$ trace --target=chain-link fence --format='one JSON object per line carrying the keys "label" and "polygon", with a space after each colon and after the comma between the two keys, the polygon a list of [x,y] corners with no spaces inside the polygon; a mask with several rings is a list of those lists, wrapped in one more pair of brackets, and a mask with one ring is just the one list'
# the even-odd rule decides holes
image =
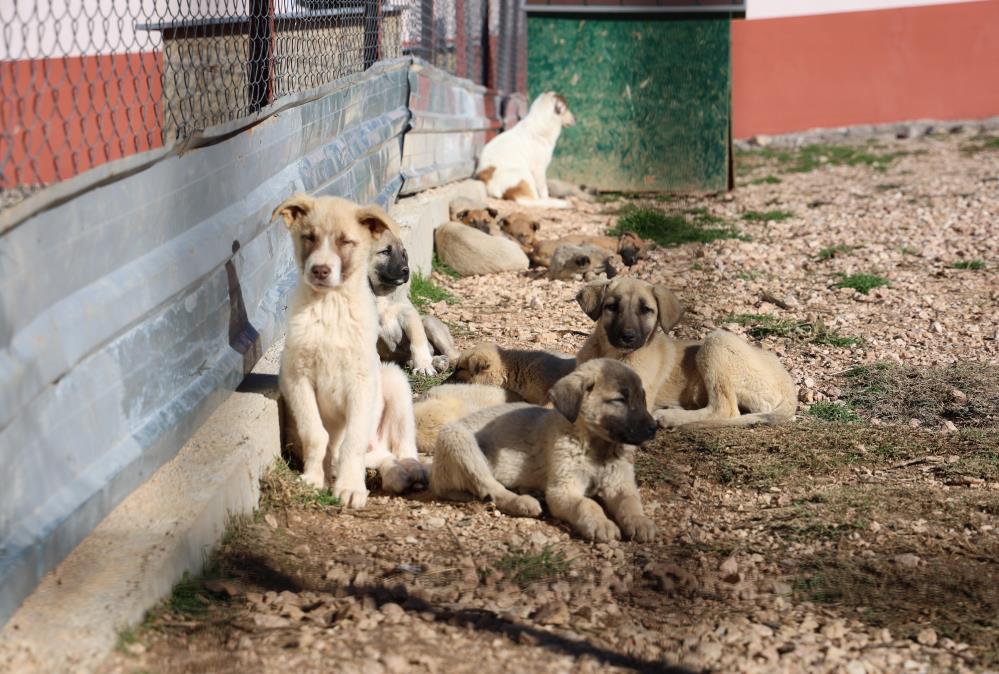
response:
{"label": "chain-link fence", "polygon": [[246,116],[286,94],[307,90],[368,68],[377,60],[413,55],[460,76],[503,92],[523,91],[526,85],[525,64],[526,23],[517,0],[2,0],[0,10],[0,208],[14,204],[38,188],[63,180],[105,162],[160,146],[206,128]]}

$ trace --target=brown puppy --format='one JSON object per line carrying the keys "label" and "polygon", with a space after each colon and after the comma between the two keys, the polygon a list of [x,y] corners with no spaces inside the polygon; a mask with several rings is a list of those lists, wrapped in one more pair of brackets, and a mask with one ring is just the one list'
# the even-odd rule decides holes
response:
{"label": "brown puppy", "polygon": [[548,402],[548,394],[554,383],[575,369],[576,359],[544,351],[536,351],[505,349],[491,343],[485,343],[464,351],[458,359],[454,372],[447,382],[489,384],[501,387],[518,395],[528,403],[543,405]]}
{"label": "brown puppy", "polygon": [[552,257],[559,246],[567,244],[574,245],[591,245],[599,247],[609,252],[618,254],[626,266],[633,266],[644,254],[649,244],[632,232],[626,231],[618,237],[602,236],[572,235],[553,240],[541,240],[535,242],[529,254],[532,264],[546,267],[550,266]]}
{"label": "brown puppy", "polygon": [[537,233],[540,229],[540,223],[537,219],[526,213],[517,212],[505,216],[499,220],[499,226],[502,233],[517,243],[526,254],[530,255],[536,240]]}
{"label": "brown puppy", "polygon": [[788,373],[774,355],[751,345],[736,335],[723,330],[715,330],[702,341],[672,340],[665,335],[679,319],[684,310],[675,295],[663,286],[631,278],[590,283],[577,293],[577,301],[585,313],[597,322],[595,329],[577,355],[577,362],[582,363],[594,358],[609,357],[628,363],[638,372],[642,379],[650,409],[661,426],[695,428],[779,423],[793,418],[797,405],[797,389]]}
{"label": "brown puppy", "polygon": [[[645,516],[634,476],[634,447],[655,437],[656,423],[648,412],[640,379],[632,369],[614,360],[598,359],[586,363],[556,383],[549,394],[555,410],[522,403],[507,404],[487,408],[443,427],[438,437],[429,485],[435,496],[448,499],[491,498],[501,512],[514,516],[539,517],[542,508],[536,497],[511,491],[542,491],[553,516],[569,523],[583,538],[600,542],[626,537],[639,541],[651,541],[657,532],[653,522]],[[593,497],[601,498],[602,506]]]}
{"label": "brown puppy", "polygon": [[497,235],[501,234],[501,230],[495,219],[499,212],[495,208],[487,207],[483,208],[467,208],[459,210],[452,215],[453,219],[487,234],[493,235]]}

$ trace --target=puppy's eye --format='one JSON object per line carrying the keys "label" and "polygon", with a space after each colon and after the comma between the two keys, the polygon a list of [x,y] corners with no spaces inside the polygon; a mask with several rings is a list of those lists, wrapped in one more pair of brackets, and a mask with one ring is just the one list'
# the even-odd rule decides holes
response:
{"label": "puppy's eye", "polygon": [[301,239],[303,242],[311,244],[317,242],[317,237],[314,233],[308,232],[310,233],[305,233],[301,235]]}
{"label": "puppy's eye", "polygon": [[610,404],[615,404],[624,405],[628,402],[624,397],[618,396],[620,397],[612,398],[605,401]]}
{"label": "puppy's eye", "polygon": [[646,315],[653,313],[654,311],[651,307],[642,305],[639,310],[641,314]]}
{"label": "puppy's eye", "polygon": [[604,310],[606,311],[613,312],[617,312],[619,306],[615,303],[611,304],[608,304],[604,306]]}
{"label": "puppy's eye", "polygon": [[393,253],[391,245],[379,251],[380,256],[381,255],[389,256]]}
{"label": "puppy's eye", "polygon": [[356,245],[356,241],[344,238],[338,239],[338,245],[342,248],[348,248],[352,246]]}

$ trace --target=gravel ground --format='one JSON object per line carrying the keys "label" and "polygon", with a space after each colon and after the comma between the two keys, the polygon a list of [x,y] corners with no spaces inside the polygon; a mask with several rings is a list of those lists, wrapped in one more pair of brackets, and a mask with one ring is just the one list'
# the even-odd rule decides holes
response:
{"label": "gravel ground", "polygon": [[[484,503],[437,504],[424,492],[399,499],[375,494],[363,512],[343,511],[302,487],[281,467],[264,483],[264,499],[256,518],[234,524],[204,577],[183,583],[140,627],[122,633],[120,649],[107,661],[104,672],[469,672],[669,671],[866,673],[999,671],[999,395],[996,391],[999,300],[996,220],[999,215],[999,153],[982,137],[951,134],[853,147],[849,161],[833,150],[801,156],[763,149],[739,157],[739,188],[732,194],[653,200],[634,198],[578,204],[574,210],[543,212],[545,237],[571,232],[602,233],[631,204],[681,213],[700,208],[736,227],[745,236],[656,250],[628,272],[672,287],[689,308],[675,334],[694,338],[719,325],[756,338],[779,355],[802,387],[798,422],[782,428],[662,434],[639,454],[637,470],[647,507],[662,533],[654,544],[585,544],[554,519],[508,519]],[[488,340],[507,345],[575,352],[592,326],[573,301],[581,282],[551,282],[534,271],[466,279],[434,276],[458,301],[433,304],[430,310],[452,325],[461,347]],[[878,363],[893,375],[891,388],[844,376],[854,366]],[[864,292],[834,287],[846,274],[883,276],[890,284]],[[847,416],[825,422],[832,401]],[[790,212],[756,221],[746,214],[770,211]]]}

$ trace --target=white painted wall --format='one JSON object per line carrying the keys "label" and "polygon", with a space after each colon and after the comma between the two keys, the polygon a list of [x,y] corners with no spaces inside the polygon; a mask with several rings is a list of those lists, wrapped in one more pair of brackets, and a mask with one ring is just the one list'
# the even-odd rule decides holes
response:
{"label": "white painted wall", "polygon": [[[747,0],[747,19],[759,19],[861,11],[930,5],[951,4],[970,1],[968,0],[807,0]],[[976,2],[982,0],[970,0]]]}

